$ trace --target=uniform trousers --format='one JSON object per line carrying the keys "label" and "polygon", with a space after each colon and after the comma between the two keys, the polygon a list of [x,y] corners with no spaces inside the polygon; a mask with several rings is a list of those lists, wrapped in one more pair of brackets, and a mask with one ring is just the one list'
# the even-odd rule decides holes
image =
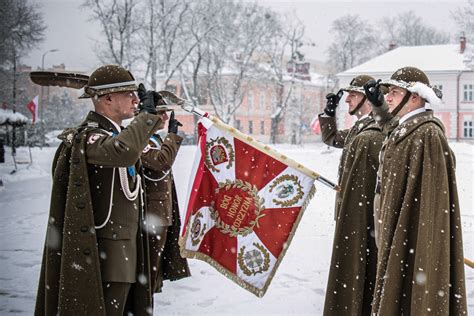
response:
{"label": "uniform trousers", "polygon": [[123,316],[125,312],[125,308],[128,296],[132,283],[112,282],[103,282],[103,288],[105,307],[107,316]]}

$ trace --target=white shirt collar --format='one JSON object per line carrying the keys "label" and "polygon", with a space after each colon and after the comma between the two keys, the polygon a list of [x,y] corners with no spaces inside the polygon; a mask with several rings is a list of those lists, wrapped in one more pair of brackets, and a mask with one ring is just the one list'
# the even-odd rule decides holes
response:
{"label": "white shirt collar", "polygon": [[369,115],[369,113],[365,114],[358,119],[358,121],[362,120],[368,117]]}
{"label": "white shirt collar", "polygon": [[399,125],[400,125],[406,121],[410,118],[417,114],[421,113],[426,112],[426,110],[423,106],[422,108],[417,109],[406,114],[402,117],[401,117],[399,121]]}

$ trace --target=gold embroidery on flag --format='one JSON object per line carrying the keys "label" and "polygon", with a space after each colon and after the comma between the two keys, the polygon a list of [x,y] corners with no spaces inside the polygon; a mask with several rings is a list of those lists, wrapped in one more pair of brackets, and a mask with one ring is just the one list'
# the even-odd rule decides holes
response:
{"label": "gold embroidery on flag", "polygon": [[202,226],[200,218],[204,218],[200,211],[198,212],[195,217],[192,224],[191,231],[191,242],[193,246],[195,246],[199,244],[206,230],[206,226],[205,222]]}
{"label": "gold embroidery on flag", "polygon": [[252,185],[248,182],[237,179],[234,181],[228,180],[220,183],[215,193],[217,203],[213,201],[209,209],[211,213],[211,217],[215,222],[215,226],[224,234],[228,234],[232,237],[240,236],[246,236],[252,232],[255,226],[258,227],[258,220],[266,215],[261,213],[264,209],[264,199],[258,196],[258,190],[256,186]]}
{"label": "gold embroidery on flag", "polygon": [[269,253],[264,246],[258,243],[252,243],[256,248],[249,251],[245,251],[245,246],[241,246],[238,256],[238,262],[239,266],[243,273],[249,276],[255,275],[259,273],[262,273],[268,270],[270,266],[270,258]]}
{"label": "gold embroidery on flag", "polygon": [[269,188],[269,192],[272,192],[275,188],[275,192],[274,192],[279,199],[274,198],[272,201],[276,204],[283,207],[289,207],[296,204],[300,200],[303,198],[304,193],[302,189],[303,188],[300,182],[298,177],[295,175],[291,175],[285,174],[275,179]]}
{"label": "gold embroidery on flag", "polygon": [[226,168],[229,169],[231,168],[235,159],[234,151],[232,146],[229,142],[225,137],[219,137],[212,139],[206,143],[206,148],[205,163],[207,167],[211,170],[215,172],[220,172],[220,169],[214,166],[227,162]]}

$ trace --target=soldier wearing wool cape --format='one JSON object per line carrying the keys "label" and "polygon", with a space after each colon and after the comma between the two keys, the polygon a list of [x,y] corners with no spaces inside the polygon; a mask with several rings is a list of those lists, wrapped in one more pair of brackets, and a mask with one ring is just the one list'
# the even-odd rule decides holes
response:
{"label": "soldier wearing wool cape", "polygon": [[328,145],[343,149],[339,169],[339,184],[341,189],[336,198],[335,217],[336,223],[333,248],[324,308],[324,315],[369,315],[375,282],[377,251],[374,238],[373,203],[378,156],[384,137],[381,130],[372,117],[370,103],[366,98],[363,85],[373,77],[361,75],[354,78],[348,87],[341,90],[348,93],[346,100],[349,106],[349,114],[356,116],[357,120],[350,129],[337,130],[335,112],[340,97],[329,93],[325,113],[319,116],[323,141]]}
{"label": "soldier wearing wool cape", "polygon": [[145,210],[142,206],[141,196],[142,188],[140,155],[161,122],[154,106],[154,95],[151,91],[144,93],[139,108],[140,112],[126,129],[119,127],[123,120],[133,117],[138,103],[137,86],[131,73],[119,66],[107,65],[98,68],[89,78],[83,97],[91,98],[96,111],[91,111],[80,126],[66,130],[59,136],[62,141],[53,160],[53,184],[48,225],[35,310],[35,315],[122,315],[128,312],[138,315],[152,315],[152,296],[150,287],[147,229],[142,229],[146,219]]}
{"label": "soldier wearing wool cape", "polygon": [[[467,315],[467,309],[460,214],[455,175],[455,158],[446,140],[443,124],[433,114],[429,106],[441,103],[440,93],[431,87],[425,73],[414,67],[405,67],[396,71],[389,80],[376,82],[372,80],[364,86],[367,96],[373,105],[374,115],[387,133],[381,152],[376,191],[377,234],[378,256],[376,283],[372,311],[373,315]],[[381,85],[388,87],[389,91],[384,98],[380,90]]]}

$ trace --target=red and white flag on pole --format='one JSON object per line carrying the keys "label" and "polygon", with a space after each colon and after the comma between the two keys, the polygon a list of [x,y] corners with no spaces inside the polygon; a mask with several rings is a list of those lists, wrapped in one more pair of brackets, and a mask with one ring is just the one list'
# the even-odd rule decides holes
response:
{"label": "red and white flag on pole", "polygon": [[32,113],[32,121],[33,125],[35,123],[38,116],[38,96],[37,96],[32,99],[27,105],[28,110]]}
{"label": "red and white flag on pole", "polygon": [[199,144],[191,177],[186,216],[180,240],[182,256],[205,261],[242,287],[260,297],[264,295],[293,238],[304,211],[315,191],[314,178],[308,175],[308,169],[270,148],[214,118],[202,118],[199,124]]}
{"label": "red and white flag on pole", "polygon": [[317,134],[320,134],[321,132],[319,117],[317,116],[315,116],[311,122],[310,125],[311,130]]}

